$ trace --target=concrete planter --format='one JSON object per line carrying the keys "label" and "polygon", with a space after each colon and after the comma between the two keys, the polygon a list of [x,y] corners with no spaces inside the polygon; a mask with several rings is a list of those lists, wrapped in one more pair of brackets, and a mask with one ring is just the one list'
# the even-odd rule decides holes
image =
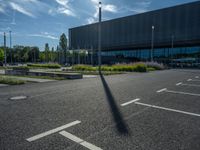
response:
{"label": "concrete planter", "polygon": [[37,76],[41,76],[56,77],[61,77],[67,79],[82,79],[83,77],[83,75],[79,73],[63,73],[47,72],[39,72],[33,71],[17,70],[5,70],[5,74],[8,75],[20,75],[24,76],[22,75]]}

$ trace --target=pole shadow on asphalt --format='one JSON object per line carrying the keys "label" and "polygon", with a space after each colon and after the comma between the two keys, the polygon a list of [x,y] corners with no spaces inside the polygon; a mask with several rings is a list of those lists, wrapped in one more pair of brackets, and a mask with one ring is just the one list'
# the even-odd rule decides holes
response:
{"label": "pole shadow on asphalt", "polygon": [[108,102],[110,107],[113,118],[116,124],[117,131],[121,134],[127,135],[130,134],[127,126],[119,109],[115,101],[115,98],[114,98],[110,89],[102,73],[100,71],[99,73],[103,86],[107,99]]}

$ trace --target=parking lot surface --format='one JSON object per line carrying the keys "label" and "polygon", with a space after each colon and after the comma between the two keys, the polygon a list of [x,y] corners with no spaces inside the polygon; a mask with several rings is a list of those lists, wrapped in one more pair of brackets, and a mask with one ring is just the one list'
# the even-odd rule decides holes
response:
{"label": "parking lot surface", "polygon": [[[33,83],[17,86],[0,87],[0,149],[5,150],[62,150],[60,149],[79,150],[138,150],[196,150],[200,150],[200,70],[190,70],[169,70],[144,73],[135,73],[107,76],[98,76],[95,78],[87,78],[80,80],[75,80],[59,81],[43,83]],[[24,99],[11,99],[14,97],[23,97],[27,97]]]}

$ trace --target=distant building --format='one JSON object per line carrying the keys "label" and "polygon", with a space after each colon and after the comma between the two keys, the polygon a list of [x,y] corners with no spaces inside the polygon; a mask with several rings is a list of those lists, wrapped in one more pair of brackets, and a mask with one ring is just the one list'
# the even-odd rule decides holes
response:
{"label": "distant building", "polygon": [[[150,60],[151,56],[152,32],[154,33],[153,40],[154,38],[153,47],[153,58],[157,61],[169,63],[173,59],[177,59],[189,57],[193,57],[200,58],[200,1],[195,2],[189,3],[172,7],[148,12],[144,13],[111,20],[102,22],[102,54],[104,63],[112,63],[120,61],[146,61]],[[97,50],[98,46],[98,23],[82,26],[69,29],[69,48],[74,50],[85,49],[92,49]],[[152,26],[155,26],[153,31]]]}

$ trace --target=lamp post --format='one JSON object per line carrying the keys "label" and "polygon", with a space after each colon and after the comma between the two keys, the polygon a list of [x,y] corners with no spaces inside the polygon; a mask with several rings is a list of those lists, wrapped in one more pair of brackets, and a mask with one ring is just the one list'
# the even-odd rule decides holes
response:
{"label": "lamp post", "polygon": [[11,50],[12,44],[11,35],[11,31],[9,31],[10,35],[10,62],[12,65],[12,48]]}
{"label": "lamp post", "polygon": [[153,56],[154,42],[154,31],[155,27],[153,25],[152,27],[152,33],[151,46],[151,63],[153,60]]}
{"label": "lamp post", "polygon": [[101,11],[102,4],[103,3],[99,2],[99,17],[98,32],[98,63],[99,73],[101,70],[101,16],[102,18]]}
{"label": "lamp post", "polygon": [[5,55],[4,53],[5,57],[4,56],[5,59],[5,67],[7,64],[7,60],[6,47],[6,33],[4,31],[4,51]]}

